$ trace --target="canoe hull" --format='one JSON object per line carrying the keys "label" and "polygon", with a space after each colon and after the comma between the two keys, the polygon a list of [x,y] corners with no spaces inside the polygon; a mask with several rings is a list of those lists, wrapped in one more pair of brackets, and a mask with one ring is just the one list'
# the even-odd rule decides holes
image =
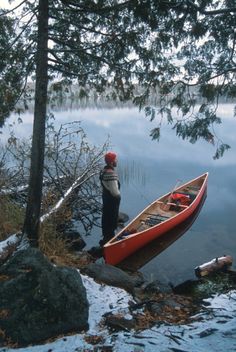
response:
{"label": "canoe hull", "polygon": [[138,223],[139,219],[142,218],[143,214],[148,214],[149,210],[154,208],[154,204],[160,203],[166,200],[171,196],[171,192],[159,198],[141,212],[136,218],[109,241],[105,244],[103,249],[105,261],[107,264],[116,265],[124,259],[158,237],[163,235],[170,230],[184,221],[195,211],[202,199],[202,198],[206,191],[207,186],[208,172],[191,181],[177,188],[175,191],[179,191],[185,189],[185,188],[195,184],[200,183],[199,189],[193,201],[187,206],[183,208],[180,212],[172,214],[169,218],[156,225],[150,227],[142,231],[131,234],[123,239],[118,240],[122,233]]}

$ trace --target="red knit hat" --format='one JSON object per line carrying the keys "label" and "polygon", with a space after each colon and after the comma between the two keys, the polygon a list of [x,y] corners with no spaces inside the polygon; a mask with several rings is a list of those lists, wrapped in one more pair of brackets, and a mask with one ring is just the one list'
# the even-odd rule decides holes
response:
{"label": "red knit hat", "polygon": [[117,157],[116,153],[112,152],[109,152],[105,154],[105,162],[108,164],[112,164],[110,163],[114,162]]}

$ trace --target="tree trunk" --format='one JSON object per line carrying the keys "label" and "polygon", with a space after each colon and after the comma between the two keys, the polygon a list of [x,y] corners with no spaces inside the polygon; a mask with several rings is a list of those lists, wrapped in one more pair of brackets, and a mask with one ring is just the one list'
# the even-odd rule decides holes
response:
{"label": "tree trunk", "polygon": [[38,245],[38,236],[40,220],[40,214],[42,194],[44,160],[45,138],[46,119],[47,97],[48,75],[48,20],[49,16],[48,11],[48,0],[39,0],[38,27],[38,34],[36,58],[36,76],[35,99],[34,115],[33,134],[31,154],[31,162],[28,199],[23,229],[23,234],[25,234],[33,247]]}

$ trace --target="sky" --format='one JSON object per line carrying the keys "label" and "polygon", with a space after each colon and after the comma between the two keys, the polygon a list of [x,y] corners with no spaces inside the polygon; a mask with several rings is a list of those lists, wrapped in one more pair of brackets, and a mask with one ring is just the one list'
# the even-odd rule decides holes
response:
{"label": "sky", "polygon": [[0,8],[6,9],[9,8],[9,9],[13,8],[19,4],[21,2],[23,1],[21,0],[22,1],[18,0],[12,1],[13,2],[9,4],[9,1],[7,0],[1,0],[0,3]]}

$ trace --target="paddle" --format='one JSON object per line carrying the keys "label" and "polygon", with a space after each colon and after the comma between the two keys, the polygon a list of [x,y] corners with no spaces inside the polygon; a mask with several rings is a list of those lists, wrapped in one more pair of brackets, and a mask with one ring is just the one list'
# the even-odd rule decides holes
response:
{"label": "paddle", "polygon": [[180,182],[181,182],[181,180],[177,180],[177,181],[173,189],[168,198],[164,201],[162,207],[161,205],[162,210],[167,211],[168,211],[170,207],[171,206],[167,204],[172,202],[171,201],[172,196]]}

